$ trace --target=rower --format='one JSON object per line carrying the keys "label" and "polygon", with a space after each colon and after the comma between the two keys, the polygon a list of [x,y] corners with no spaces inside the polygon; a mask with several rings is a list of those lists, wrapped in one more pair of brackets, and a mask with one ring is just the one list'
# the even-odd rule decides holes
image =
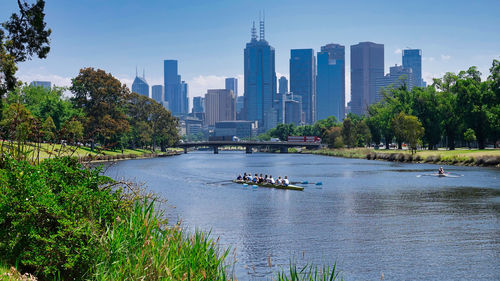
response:
{"label": "rower", "polygon": [[269,177],[269,181],[268,179],[269,183],[274,184],[275,184],[275,180],[273,178],[271,174]]}
{"label": "rower", "polygon": [[240,173],[237,178],[238,181],[241,181],[242,179],[242,177]]}
{"label": "rower", "polygon": [[278,185],[282,185],[283,183],[282,178],[281,180],[281,176],[280,175],[276,181],[277,186]]}
{"label": "rower", "polygon": [[255,173],[254,178],[253,177],[252,182],[257,183],[258,181],[258,177],[257,173]]}
{"label": "rower", "polygon": [[260,174],[258,179],[258,183],[263,183],[264,179],[262,174]]}
{"label": "rower", "polygon": [[289,181],[287,177],[288,176],[285,176],[283,181],[283,185],[286,186],[290,185],[289,184]]}
{"label": "rower", "polygon": [[444,175],[445,173],[443,167],[440,167],[438,171],[438,172],[440,175]]}

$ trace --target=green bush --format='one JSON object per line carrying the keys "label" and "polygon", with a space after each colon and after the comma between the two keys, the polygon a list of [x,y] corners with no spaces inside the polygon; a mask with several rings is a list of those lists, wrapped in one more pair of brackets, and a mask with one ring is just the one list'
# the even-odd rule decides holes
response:
{"label": "green bush", "polygon": [[100,169],[84,169],[75,159],[59,158],[46,160],[36,166],[23,161],[16,161],[4,156],[0,169],[0,259],[7,264],[16,265],[20,271],[33,273],[41,280],[53,279],[56,277],[64,279],[80,279],[87,274],[92,264],[99,241],[95,237],[100,237],[105,231],[107,226],[118,216],[124,213],[119,190],[115,191],[103,187],[111,183],[111,179],[100,175]]}

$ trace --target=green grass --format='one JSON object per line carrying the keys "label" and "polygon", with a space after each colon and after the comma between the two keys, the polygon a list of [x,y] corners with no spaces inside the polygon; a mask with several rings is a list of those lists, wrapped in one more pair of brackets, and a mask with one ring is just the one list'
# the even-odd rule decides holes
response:
{"label": "green grass", "polygon": [[289,269],[279,272],[276,281],[328,281],[343,280],[343,278],[339,276],[339,273],[336,269],[336,264],[331,268],[327,266],[320,267],[312,265],[306,265],[301,268],[297,268],[296,264],[290,264]]}
{"label": "green grass", "polygon": [[224,281],[229,279],[226,273],[225,261],[230,249],[221,250],[217,242],[210,239],[209,235],[198,231],[190,235],[184,232],[179,225],[173,226],[165,226],[161,216],[154,211],[154,202],[144,204],[136,204],[134,209],[127,218],[117,220],[101,239],[102,248],[99,255],[96,259],[96,265],[92,280],[219,280]]}
{"label": "green grass", "polygon": [[446,150],[442,149],[436,150],[421,150],[412,155],[409,150],[390,150],[380,149],[376,150],[372,148],[354,148],[352,149],[330,149],[312,150],[306,151],[306,153],[349,158],[357,158],[380,159],[394,161],[404,161],[440,163],[459,165],[483,165],[492,166],[499,165],[500,161],[500,149],[484,149],[484,150],[460,148],[455,150]]}

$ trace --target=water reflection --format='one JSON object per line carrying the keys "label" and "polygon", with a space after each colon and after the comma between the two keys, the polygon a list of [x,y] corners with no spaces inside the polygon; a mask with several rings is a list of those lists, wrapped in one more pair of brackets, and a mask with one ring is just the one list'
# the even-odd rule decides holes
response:
{"label": "water reflection", "polygon": [[[464,175],[458,178],[416,177],[420,175],[437,171],[438,165],[396,163],[306,155],[252,154],[222,152],[218,156],[207,152],[183,155],[179,157],[126,161],[119,163],[107,172],[113,177],[133,177],[148,184],[148,188],[162,195],[177,208],[167,210],[172,222],[181,216],[186,227],[212,230],[212,235],[221,237],[222,243],[236,248],[238,260],[235,269],[239,280],[261,280],[267,278],[281,266],[287,266],[292,258],[300,264],[311,262],[332,264],[337,261],[347,280],[378,280],[382,271],[386,280],[500,280],[500,184],[498,180],[499,170],[473,167],[445,167],[445,170]],[[242,172],[247,172],[289,176],[294,181],[323,182],[322,189],[310,184],[301,192],[246,187],[221,181],[232,178]],[[272,262],[272,269],[268,265],[268,256]]]}

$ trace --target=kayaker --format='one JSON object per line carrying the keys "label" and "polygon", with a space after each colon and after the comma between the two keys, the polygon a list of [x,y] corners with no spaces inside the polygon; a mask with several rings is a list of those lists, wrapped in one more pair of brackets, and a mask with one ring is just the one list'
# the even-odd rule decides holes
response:
{"label": "kayaker", "polygon": [[438,171],[438,172],[440,175],[444,175],[445,173],[443,167],[440,167]]}

